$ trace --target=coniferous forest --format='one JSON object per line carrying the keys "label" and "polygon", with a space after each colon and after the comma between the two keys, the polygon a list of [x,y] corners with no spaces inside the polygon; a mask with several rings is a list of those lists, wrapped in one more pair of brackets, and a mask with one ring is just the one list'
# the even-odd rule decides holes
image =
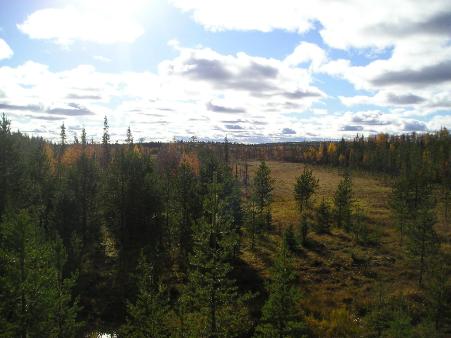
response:
{"label": "coniferous forest", "polygon": [[425,134],[358,136],[351,140],[251,145],[223,142],[136,143],[131,128],[124,130],[125,143],[111,143],[106,116],[101,143],[88,140],[84,128],[79,138],[68,140],[64,123],[60,130],[60,142],[53,143],[12,130],[8,116],[3,114],[0,127],[0,337],[96,337],[101,334],[121,337],[451,337],[451,215],[451,138],[447,129]]}

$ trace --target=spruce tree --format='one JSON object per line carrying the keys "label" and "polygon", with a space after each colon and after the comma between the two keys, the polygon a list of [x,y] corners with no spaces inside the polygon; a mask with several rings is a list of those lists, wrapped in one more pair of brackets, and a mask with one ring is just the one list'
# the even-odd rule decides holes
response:
{"label": "spruce tree", "polygon": [[400,245],[403,246],[406,223],[410,215],[408,205],[409,183],[406,177],[403,175],[397,179],[393,185],[391,195],[389,200],[389,204],[394,219],[397,227],[400,234]]}
{"label": "spruce tree", "polygon": [[66,133],[66,128],[64,124],[64,122],[60,127],[60,156],[62,156],[64,152],[66,145],[67,138]]}
{"label": "spruce tree", "polygon": [[425,292],[427,307],[427,314],[429,321],[433,323],[435,330],[441,329],[447,322],[450,323],[451,313],[451,282],[449,276],[450,272],[449,268],[449,264],[444,257],[444,253],[443,256],[438,256],[434,258],[428,270],[427,278],[425,280]]}
{"label": "spruce tree", "polygon": [[306,214],[303,214],[301,217],[299,227],[299,233],[301,242],[304,247],[307,243],[307,238],[310,225],[309,222],[308,218]]}
{"label": "spruce tree", "polygon": [[331,225],[331,212],[329,203],[325,201],[324,197],[320,204],[316,209],[316,217],[313,228],[317,233],[328,233]]}
{"label": "spruce tree", "polygon": [[296,237],[291,224],[283,231],[282,238],[282,240],[287,249],[292,252],[296,251],[297,247],[298,246]]}
{"label": "spruce tree", "polygon": [[133,137],[130,126],[128,126],[126,136],[126,144],[130,145],[129,146],[133,145]]}
{"label": "spruce tree", "polygon": [[259,166],[255,175],[253,182],[253,197],[255,201],[257,207],[258,213],[258,218],[259,223],[268,227],[270,226],[271,222],[271,214],[270,205],[272,201],[272,194],[274,181],[271,177],[271,170],[268,166],[265,161],[262,161]]}
{"label": "spruce tree", "polygon": [[352,202],[352,183],[350,173],[346,170],[343,178],[340,182],[334,195],[335,218],[337,226],[341,228],[342,227],[347,231],[349,231],[351,226]]}
{"label": "spruce tree", "polygon": [[432,188],[432,184],[426,178],[419,176],[412,181],[412,197],[408,200],[411,214],[408,220],[408,232],[407,230],[408,241],[407,246],[408,252],[413,260],[417,265],[419,270],[418,275],[418,280],[419,286],[422,286],[423,276],[426,269],[429,263],[429,259],[436,253],[439,245],[438,238],[434,228],[436,222],[435,209],[435,201]]}
{"label": "spruce tree", "polygon": [[102,159],[101,164],[102,162],[102,167],[105,168],[110,162],[111,157],[110,142],[110,138],[108,120],[106,115],[104,118],[104,123],[102,139]]}
{"label": "spruce tree", "polygon": [[163,285],[159,281],[151,265],[150,265],[143,252],[141,252],[137,268],[137,289],[138,291],[135,302],[128,302],[127,307],[127,320],[120,330],[121,335],[125,337],[147,338],[148,337],[156,338],[169,337],[170,335],[168,324],[169,317],[169,310],[168,295]]}
{"label": "spruce tree", "polygon": [[0,224],[0,316],[3,320],[0,330],[0,337],[59,337],[75,337],[79,332],[82,323],[77,320],[78,308],[77,301],[71,298],[71,290],[75,282],[73,278],[63,278],[62,269],[65,262],[65,254],[61,243],[57,237],[51,242],[37,225],[36,221],[26,211],[22,211],[17,214],[9,212],[4,222]]}
{"label": "spruce tree", "polygon": [[199,337],[215,337],[238,336],[247,332],[249,325],[247,318],[247,310],[244,304],[245,298],[240,296],[235,282],[230,275],[232,268],[230,261],[235,243],[237,238],[233,230],[231,212],[225,209],[219,198],[221,188],[214,173],[213,181],[208,187],[208,195],[205,202],[205,207],[207,214],[203,220],[194,226],[194,250],[190,258],[190,269],[188,275],[188,280],[180,301],[184,309],[183,320],[186,328],[189,332],[188,336]]}
{"label": "spruce tree", "polygon": [[302,319],[299,307],[299,303],[301,296],[296,284],[297,277],[293,265],[292,259],[284,242],[283,242],[271,272],[271,279],[267,286],[268,298],[262,309],[262,315],[259,324],[256,329],[256,337],[281,337],[302,337],[306,332],[305,324]]}

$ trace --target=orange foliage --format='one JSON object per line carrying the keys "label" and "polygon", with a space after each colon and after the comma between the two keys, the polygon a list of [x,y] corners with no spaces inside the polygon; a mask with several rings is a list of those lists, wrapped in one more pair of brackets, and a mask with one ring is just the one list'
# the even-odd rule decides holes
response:
{"label": "orange foliage", "polygon": [[190,167],[196,175],[199,175],[200,171],[200,162],[196,154],[191,152],[191,153],[184,152],[180,160],[179,165],[179,166],[183,164],[184,164]]}
{"label": "orange foliage", "polygon": [[45,143],[44,148],[44,154],[48,161],[51,173],[54,174],[55,174],[56,170],[56,164],[55,155],[52,147],[47,143]]}
{"label": "orange foliage", "polygon": [[387,138],[385,134],[378,134],[376,137],[376,143],[378,144],[382,144],[386,142],[387,140]]}
{"label": "orange foliage", "polygon": [[61,163],[66,166],[70,166],[72,165],[81,157],[82,151],[81,145],[72,145],[66,149],[61,159]]}
{"label": "orange foliage", "polygon": [[328,150],[328,154],[330,155],[334,155],[336,153],[337,149],[337,147],[335,143],[331,142],[330,144],[329,142]]}

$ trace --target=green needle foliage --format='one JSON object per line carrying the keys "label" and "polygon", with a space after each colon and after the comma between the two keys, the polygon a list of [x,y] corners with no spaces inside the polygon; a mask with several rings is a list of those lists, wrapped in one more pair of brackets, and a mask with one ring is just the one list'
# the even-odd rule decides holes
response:
{"label": "green needle foliage", "polygon": [[225,208],[219,197],[221,190],[221,185],[217,183],[216,174],[214,174],[212,183],[208,187],[209,193],[204,205],[207,213],[202,222],[196,224],[194,231],[194,251],[190,258],[190,270],[188,274],[188,281],[181,299],[184,316],[183,321],[187,337],[230,337],[242,335],[249,330],[249,324],[247,310],[245,303],[247,296],[240,296],[235,282],[230,276],[232,269],[231,260],[235,244],[238,239],[233,227],[233,219],[229,210]]}
{"label": "green needle foliage", "polygon": [[63,278],[62,270],[66,257],[61,241],[57,239],[49,241],[41,230],[37,227],[36,222],[26,211],[22,211],[17,214],[9,213],[4,221],[0,225],[0,325],[0,337],[76,337],[83,324],[76,319],[79,309],[76,300],[72,299],[71,292],[75,282],[75,278]]}
{"label": "green needle foliage", "polygon": [[329,203],[325,201],[324,197],[319,205],[316,209],[316,220],[315,220],[313,228],[315,232],[320,233],[328,233],[330,229],[332,219],[331,218],[331,209]]}
{"label": "green needle foliage", "polygon": [[169,305],[166,292],[162,284],[158,282],[152,267],[147,260],[142,251],[137,268],[137,284],[138,292],[135,303],[127,303],[127,321],[121,329],[121,334],[125,337],[148,338],[146,337],[158,338],[170,336],[168,327],[169,313]]}
{"label": "green needle foliage", "polygon": [[335,193],[334,198],[335,215],[336,223],[339,228],[343,228],[347,231],[349,231],[351,227],[352,203],[352,182],[350,174],[348,171],[345,171],[343,179],[340,182]]}
{"label": "green needle foliage", "polygon": [[293,265],[291,257],[289,256],[288,247],[283,243],[272,270],[271,279],[267,286],[268,298],[262,309],[261,323],[256,327],[256,337],[301,337],[306,333],[306,329],[300,313],[299,304],[301,296],[296,284],[297,277]]}
{"label": "green needle foliage", "polygon": [[253,182],[253,198],[256,204],[258,215],[258,220],[259,224],[264,225],[267,229],[271,223],[271,213],[270,206],[273,197],[272,194],[274,187],[274,181],[271,177],[271,171],[265,161],[262,161],[259,166],[255,175]]}
{"label": "green needle foliage", "polygon": [[294,195],[296,202],[297,200],[298,207],[300,214],[301,214],[311,208],[311,199],[313,195],[316,191],[319,186],[319,180],[314,177],[311,169],[305,168],[304,169],[303,173],[297,178],[296,183],[294,189]]}

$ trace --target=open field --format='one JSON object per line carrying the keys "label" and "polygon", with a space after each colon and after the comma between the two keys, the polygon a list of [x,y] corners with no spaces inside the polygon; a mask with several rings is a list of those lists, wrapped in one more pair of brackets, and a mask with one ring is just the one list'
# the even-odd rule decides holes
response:
{"label": "open field", "polygon": [[[417,288],[417,276],[416,271],[407,258],[404,249],[399,246],[399,234],[392,223],[387,201],[391,190],[388,177],[371,175],[359,172],[352,172],[354,200],[363,208],[368,216],[367,220],[371,230],[379,239],[377,245],[362,246],[354,242],[352,235],[333,227],[330,234],[319,235],[309,231],[310,245],[306,248],[300,248],[295,257],[299,278],[299,285],[304,295],[303,304],[306,313],[319,317],[326,316],[331,310],[344,306],[358,317],[364,306],[375,294],[381,284],[391,294],[400,294],[414,298],[422,295]],[[272,207],[274,231],[258,241],[254,253],[249,249],[244,248],[242,258],[264,277],[269,275],[268,269],[277,250],[280,245],[282,229],[292,224],[296,233],[299,218],[293,195],[293,187],[296,179],[302,172],[305,165],[298,163],[269,162],[275,184]],[[310,166],[314,174],[319,180],[319,188],[314,200],[318,202],[323,198],[331,200],[341,177],[339,170],[334,168]],[[441,235],[443,241],[449,243],[450,229],[445,229],[443,225],[437,224],[436,227]],[[260,163],[252,162],[250,166],[251,177]],[[449,244],[444,243],[443,247],[450,253]]]}

